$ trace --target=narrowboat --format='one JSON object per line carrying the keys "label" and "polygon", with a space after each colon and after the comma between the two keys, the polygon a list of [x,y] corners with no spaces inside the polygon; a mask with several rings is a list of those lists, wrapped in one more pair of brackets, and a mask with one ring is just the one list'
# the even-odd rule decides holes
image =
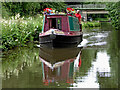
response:
{"label": "narrowboat", "polygon": [[79,19],[71,15],[65,14],[46,14],[44,15],[43,24],[42,33],[39,34],[39,38],[40,46],[44,46],[57,47],[71,47],[75,46],[75,47],[82,42],[83,33],[82,32],[82,26],[83,25],[79,24],[78,20]]}

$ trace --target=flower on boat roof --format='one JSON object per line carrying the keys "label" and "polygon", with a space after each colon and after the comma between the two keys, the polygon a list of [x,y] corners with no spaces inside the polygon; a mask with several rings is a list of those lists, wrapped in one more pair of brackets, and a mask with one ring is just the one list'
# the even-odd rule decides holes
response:
{"label": "flower on boat roof", "polygon": [[53,13],[52,8],[46,8],[42,11],[44,11],[44,14],[49,14]]}
{"label": "flower on boat roof", "polygon": [[71,12],[74,11],[76,11],[72,8],[67,8],[67,11]]}
{"label": "flower on boat roof", "polygon": [[67,10],[66,10],[68,15],[72,15],[71,16],[75,14],[75,9],[71,8],[67,8]]}
{"label": "flower on boat roof", "polygon": [[67,8],[67,12],[68,14],[72,14],[75,13],[75,9],[71,8]]}
{"label": "flower on boat roof", "polygon": [[44,11],[52,11],[52,8],[45,8]]}

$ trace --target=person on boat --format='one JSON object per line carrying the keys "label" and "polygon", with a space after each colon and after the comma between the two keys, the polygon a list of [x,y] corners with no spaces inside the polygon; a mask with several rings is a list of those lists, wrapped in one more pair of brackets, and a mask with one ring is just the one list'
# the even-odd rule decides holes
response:
{"label": "person on boat", "polygon": [[81,17],[80,10],[77,10],[77,14],[76,12],[75,15],[78,19],[79,20],[79,24],[81,24]]}
{"label": "person on boat", "polygon": [[75,17],[77,17],[79,22],[80,27],[80,31],[82,31],[82,30],[81,17],[80,10],[77,10],[77,13],[75,13]]}

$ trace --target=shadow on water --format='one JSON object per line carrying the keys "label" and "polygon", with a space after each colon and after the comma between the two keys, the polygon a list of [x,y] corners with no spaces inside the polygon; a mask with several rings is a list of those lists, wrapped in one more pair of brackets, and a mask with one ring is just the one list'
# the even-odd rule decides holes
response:
{"label": "shadow on water", "polygon": [[34,47],[34,44],[30,44],[26,47],[18,47],[11,51],[3,57],[2,62],[2,87],[5,88],[117,88],[118,86],[118,63],[120,52],[120,39],[119,37],[120,31],[111,30],[113,29],[109,23],[102,23],[100,28],[87,28],[83,30],[84,34],[83,38],[84,38],[82,43],[75,48],[56,48],[52,49],[48,48],[38,48]]}

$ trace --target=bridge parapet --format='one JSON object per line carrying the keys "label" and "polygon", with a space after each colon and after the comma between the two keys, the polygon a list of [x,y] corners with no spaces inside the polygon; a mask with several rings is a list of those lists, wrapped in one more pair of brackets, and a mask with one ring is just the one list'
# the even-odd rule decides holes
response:
{"label": "bridge parapet", "polygon": [[75,8],[84,9],[105,9],[106,7],[106,5],[104,4],[82,4],[84,5],[79,4],[77,5],[68,5],[67,7]]}

